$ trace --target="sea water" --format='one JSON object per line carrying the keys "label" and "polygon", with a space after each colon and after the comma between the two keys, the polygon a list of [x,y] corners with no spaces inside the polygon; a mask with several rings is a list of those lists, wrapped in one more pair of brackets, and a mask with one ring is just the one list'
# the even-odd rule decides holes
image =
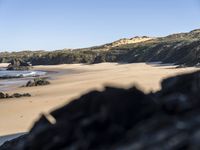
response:
{"label": "sea water", "polygon": [[[31,79],[35,77],[44,76],[48,73],[44,71],[37,71],[33,70],[27,71],[9,71],[4,68],[0,68],[0,92],[3,91],[9,91],[14,89],[25,84]],[[9,78],[7,79],[2,79],[4,78]]]}
{"label": "sea water", "polygon": [[0,78],[4,78],[8,77],[11,78],[26,77],[31,77],[42,76],[46,74],[46,72],[42,71],[10,71],[6,70],[3,68],[1,68],[0,71]]}

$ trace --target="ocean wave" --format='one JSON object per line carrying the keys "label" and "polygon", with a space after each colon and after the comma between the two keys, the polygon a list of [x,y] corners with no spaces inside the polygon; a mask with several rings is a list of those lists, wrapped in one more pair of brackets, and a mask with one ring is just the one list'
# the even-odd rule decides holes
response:
{"label": "ocean wave", "polygon": [[4,71],[0,71],[0,75],[1,79],[3,77],[12,77],[10,78],[14,77],[12,78],[19,77],[32,77],[41,76],[46,74],[46,72],[42,71],[12,71],[2,70]]}

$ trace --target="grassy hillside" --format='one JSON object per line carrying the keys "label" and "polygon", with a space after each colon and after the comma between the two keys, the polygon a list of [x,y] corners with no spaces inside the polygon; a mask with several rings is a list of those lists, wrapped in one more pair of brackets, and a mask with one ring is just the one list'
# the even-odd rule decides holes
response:
{"label": "grassy hillside", "polygon": [[87,48],[79,49],[73,49],[75,50],[68,49],[53,51],[27,51],[17,52],[7,53],[9,52],[0,53],[0,62],[9,62],[13,58],[19,58],[30,62],[34,65],[48,65],[70,63],[90,63],[113,62],[125,62],[129,63],[138,62],[142,62],[161,61],[165,63],[172,63],[190,65],[199,65],[200,61],[200,29],[198,30],[194,30],[188,33],[183,33],[175,34],[164,37],[157,38],[141,37],[137,37],[129,39],[123,39],[110,43],[104,45]]}

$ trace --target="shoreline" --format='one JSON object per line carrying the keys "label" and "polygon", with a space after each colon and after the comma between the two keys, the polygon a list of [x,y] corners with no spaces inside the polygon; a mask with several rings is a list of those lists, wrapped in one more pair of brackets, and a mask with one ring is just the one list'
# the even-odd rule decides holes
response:
{"label": "shoreline", "polygon": [[139,85],[139,88],[147,92],[159,90],[160,86],[160,81],[164,78],[171,76],[188,72],[194,72],[200,69],[192,67],[188,68],[172,69],[176,66],[153,66],[148,64],[142,63],[128,64],[106,63],[101,64],[88,65],[82,64],[69,64],[46,66],[34,66],[34,69],[48,71],[56,71],[57,73],[50,75],[51,79],[51,84],[46,86],[34,87],[20,87],[8,92],[9,93],[29,93],[33,96],[29,98],[24,98],[8,100],[4,100],[0,101],[0,117],[2,122],[0,125],[0,135],[6,135],[24,132],[27,132],[32,126],[33,122],[35,122],[39,117],[41,113],[48,113],[48,112],[66,104],[73,99],[78,97],[83,94],[94,89],[100,90],[106,85],[118,86],[123,87],[130,87],[134,85]]}
{"label": "shoreline", "polygon": [[1,78],[0,76],[0,91],[3,92],[7,92],[15,90],[23,86],[24,85],[29,81],[39,77],[40,78],[47,78],[52,79],[49,77],[53,75],[51,74],[56,74],[57,72],[50,71],[36,70],[30,70],[30,72],[33,71],[33,72],[36,71],[45,72],[45,74],[44,75],[32,76],[19,77],[15,77]]}

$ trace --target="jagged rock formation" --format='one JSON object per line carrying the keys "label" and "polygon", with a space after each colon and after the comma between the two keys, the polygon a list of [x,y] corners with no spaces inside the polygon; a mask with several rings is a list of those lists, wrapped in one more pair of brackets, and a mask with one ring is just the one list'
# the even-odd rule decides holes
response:
{"label": "jagged rock formation", "polygon": [[4,99],[17,98],[24,97],[28,97],[32,96],[28,93],[21,94],[19,93],[15,93],[11,95],[10,95],[7,93],[0,92],[0,99]]}
{"label": "jagged rock formation", "polygon": [[30,68],[30,64],[20,59],[17,59],[15,58],[11,60],[9,66],[8,64],[7,70],[29,70]]}
{"label": "jagged rock formation", "polygon": [[155,150],[200,150],[200,145],[199,141],[200,137],[200,110],[200,92],[200,72],[190,74],[180,75],[176,77],[169,78],[162,81],[162,89],[155,93],[144,94],[143,92],[134,87],[129,89],[123,89],[107,87],[103,92],[93,91],[84,95],[61,108],[52,112],[48,115],[44,115],[39,119],[25,138],[15,140],[8,142],[0,148],[0,150],[61,150],[65,149],[82,150]]}
{"label": "jagged rock formation", "polygon": [[51,83],[45,78],[35,78],[35,79],[28,81],[24,87],[28,87],[39,86],[49,85]]}

